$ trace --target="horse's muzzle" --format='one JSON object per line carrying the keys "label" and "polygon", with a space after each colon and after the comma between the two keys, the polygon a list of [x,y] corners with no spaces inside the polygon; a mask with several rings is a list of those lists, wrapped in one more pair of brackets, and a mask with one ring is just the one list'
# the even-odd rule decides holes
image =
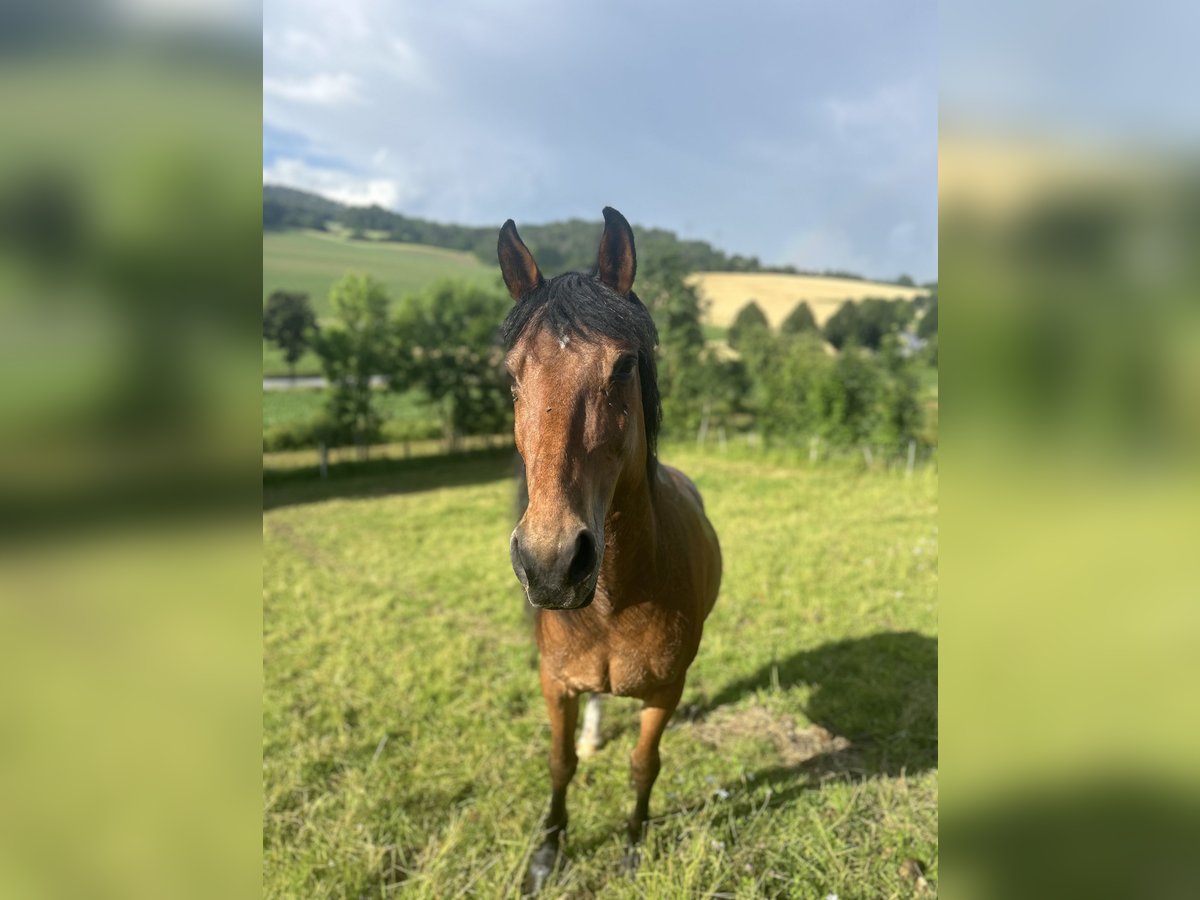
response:
{"label": "horse's muzzle", "polygon": [[542,609],[577,609],[589,605],[594,599],[600,561],[600,546],[593,531],[581,526],[572,539],[537,542],[530,540],[520,525],[514,530],[510,545],[510,557],[515,575],[524,588],[530,604]]}

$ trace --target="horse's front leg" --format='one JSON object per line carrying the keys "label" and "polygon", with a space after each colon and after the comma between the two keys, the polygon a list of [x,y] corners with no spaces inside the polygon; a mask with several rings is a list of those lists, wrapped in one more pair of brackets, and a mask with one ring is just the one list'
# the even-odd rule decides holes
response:
{"label": "horse's front leg", "polygon": [[577,694],[569,693],[557,680],[542,671],[542,687],[551,726],[551,742],[549,758],[549,768],[552,792],[549,810],[543,825],[543,840],[532,856],[522,892],[528,896],[537,894],[554,868],[561,846],[565,841],[567,822],[566,796],[568,786],[576,770],[575,730],[578,716],[579,700]]}
{"label": "horse's front leg", "polygon": [[639,859],[638,847],[644,835],[649,815],[649,804],[651,792],[660,770],[659,744],[664,730],[682,695],[683,681],[646,698],[640,718],[639,739],[630,757],[631,771],[631,782],[635,792],[635,806],[628,823],[628,848],[623,861],[623,866],[628,872],[637,867]]}

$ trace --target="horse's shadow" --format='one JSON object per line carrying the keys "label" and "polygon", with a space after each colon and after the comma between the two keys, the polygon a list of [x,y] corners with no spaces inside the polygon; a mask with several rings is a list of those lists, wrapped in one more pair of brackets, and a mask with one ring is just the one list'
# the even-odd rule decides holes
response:
{"label": "horse's shadow", "polygon": [[[785,793],[775,799],[782,800],[833,779],[851,780],[919,774],[937,766],[937,639],[913,632],[881,632],[872,635],[830,642],[766,664],[750,675],[725,684],[711,697],[701,694],[679,708],[672,728],[692,732],[696,739],[719,742],[722,724],[745,731],[760,726],[778,739],[781,723],[770,721],[775,715],[799,729],[788,751],[803,751],[805,744],[815,745],[811,753],[793,752],[781,755],[804,758],[748,773],[756,783]],[[807,696],[795,700],[796,717],[778,712],[791,704],[772,702],[771,696],[806,689]],[[636,719],[622,716],[606,728],[609,741],[637,728]],[[803,718],[819,728],[804,728]],[[763,703],[752,701],[760,693]]]}
{"label": "horse's shadow", "polygon": [[[882,632],[867,636],[831,642],[764,665],[753,674],[725,685],[712,698],[703,698],[684,712],[697,722],[718,721],[718,715],[736,716],[746,699],[763,692],[784,693],[808,687],[807,699],[797,702],[798,711],[813,724],[800,736],[819,747],[800,761],[771,766],[750,773],[754,783],[771,787],[775,803],[783,802],[830,780],[857,781],[873,778],[917,774],[937,767],[937,640],[914,632]],[[779,706],[768,702],[761,705],[775,710]]]}
{"label": "horse's shadow", "polygon": [[[812,725],[793,734],[795,744],[786,748],[793,760],[746,773],[756,786],[772,788],[772,803],[782,803],[832,780],[850,781],[918,774],[937,766],[937,640],[914,632],[882,632],[873,635],[831,642],[764,665],[753,674],[726,684],[713,697],[702,695],[680,707],[671,726],[710,743],[723,726],[744,731],[758,725],[778,739],[780,731],[766,710],[778,710],[778,704],[745,702],[759,693],[782,693],[809,687],[807,699],[797,709]],[[623,716],[606,728],[608,741],[637,729],[636,719]],[[792,717],[784,716],[787,725],[803,725]]]}
{"label": "horse's shadow", "polygon": [[799,708],[811,722],[850,741],[869,765],[869,774],[892,775],[921,772],[937,765],[937,640],[914,632],[882,632],[873,635],[828,643],[764,665],[754,674],[723,686],[713,698],[700,700],[698,712],[705,716],[763,690],[783,692],[808,685],[811,692]]}

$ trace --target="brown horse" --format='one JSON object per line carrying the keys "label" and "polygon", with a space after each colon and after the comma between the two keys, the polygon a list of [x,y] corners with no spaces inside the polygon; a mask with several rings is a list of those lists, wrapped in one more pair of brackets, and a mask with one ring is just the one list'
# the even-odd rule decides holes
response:
{"label": "brown horse", "polygon": [[515,437],[527,480],[528,504],[511,538],[511,563],[534,611],[542,687],[551,725],[549,764],[552,793],[543,842],[532,857],[524,889],[536,894],[553,868],[567,827],[566,792],[577,765],[575,734],[581,692],[590,694],[580,752],[593,751],[598,743],[600,693],[643,700],[639,738],[630,759],[636,801],[628,825],[627,865],[633,866],[649,813],[649,795],[660,769],[659,743],[664,729],[681,696],[688,667],[697,653],[705,620],[717,597],[721,573],[720,547],[695,485],[681,472],[656,462],[656,437],[661,416],[654,353],[658,334],[647,310],[632,291],[637,261],[631,227],[620,213],[607,207],[597,266],[593,273],[565,273],[546,282],[510,219],[500,231],[498,254],[505,283],[516,302],[503,327],[515,406]]}

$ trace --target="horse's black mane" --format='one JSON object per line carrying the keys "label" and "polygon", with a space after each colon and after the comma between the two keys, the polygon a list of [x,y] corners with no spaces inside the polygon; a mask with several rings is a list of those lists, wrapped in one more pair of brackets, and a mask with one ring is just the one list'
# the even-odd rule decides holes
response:
{"label": "horse's black mane", "polygon": [[625,298],[602,283],[595,273],[571,272],[554,277],[525,294],[514,304],[501,328],[500,338],[509,350],[528,328],[549,328],[554,335],[585,341],[599,337],[611,339],[636,347],[647,445],[647,475],[652,486],[657,466],[656,444],[662,416],[660,395],[658,390],[655,357],[658,335],[654,321],[645,307],[632,291]]}

